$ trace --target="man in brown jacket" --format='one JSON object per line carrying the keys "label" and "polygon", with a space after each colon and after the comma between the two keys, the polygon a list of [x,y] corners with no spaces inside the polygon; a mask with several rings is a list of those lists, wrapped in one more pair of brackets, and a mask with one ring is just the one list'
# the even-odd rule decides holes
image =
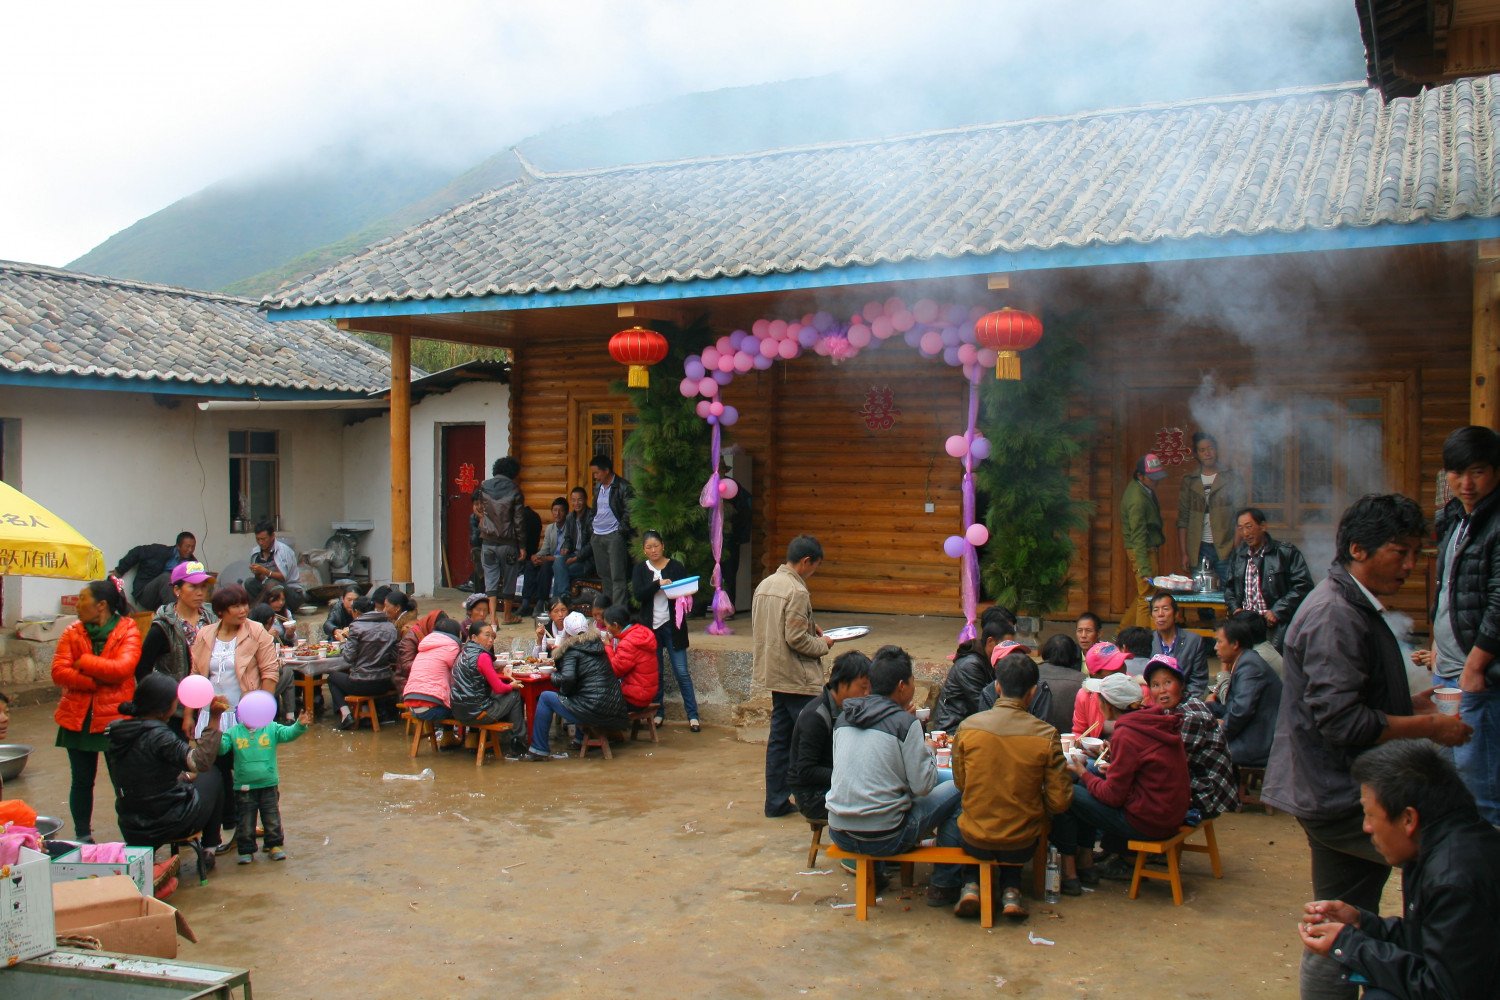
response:
{"label": "man in brown jacket", "polygon": [[[939,843],[952,843],[955,834],[967,853],[975,857],[1019,864],[1033,857],[1038,838],[1045,834],[1049,816],[1066,812],[1072,800],[1072,780],[1065,767],[1058,732],[1051,725],[1027,712],[1038,687],[1039,674],[1036,664],[1024,653],[1012,653],[996,662],[997,701],[993,708],[966,718],[955,739],[952,758],[953,780],[962,793],[962,810],[939,835]],[[1003,915],[1020,920],[1028,915],[1021,901],[1021,873],[1019,867],[1001,867]],[[955,912],[960,915],[977,915],[979,903],[977,870],[971,869],[977,880],[965,885]]]}
{"label": "man in brown jacket", "polygon": [[788,780],[792,734],[800,711],[822,691],[826,679],[821,660],[831,649],[834,641],[826,638],[813,620],[810,594],[805,581],[817,571],[824,557],[820,543],[810,535],[796,537],[789,545],[786,562],[756,587],[752,608],[753,662],[755,684],[771,692],[772,706],[766,756],[766,781],[765,816],[774,818],[796,812]]}

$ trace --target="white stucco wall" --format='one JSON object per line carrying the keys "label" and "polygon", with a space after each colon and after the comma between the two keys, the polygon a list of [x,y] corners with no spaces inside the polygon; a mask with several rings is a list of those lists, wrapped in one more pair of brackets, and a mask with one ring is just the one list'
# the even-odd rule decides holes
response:
{"label": "white stucco wall", "polygon": [[[247,557],[254,544],[253,535],[230,535],[228,484],[228,433],[232,428],[280,430],[282,531],[299,549],[320,545],[330,532],[329,523],[344,516],[342,443],[345,414],[335,411],[297,412],[202,412],[189,398],[168,409],[144,394],[91,390],[28,389],[0,388],[0,418],[7,421],[4,479],[62,517],[102,549],[109,568],[132,546],[145,542],[171,543],[181,529],[197,535],[200,558],[213,569]],[[5,620],[57,614],[61,595],[78,591],[78,582],[5,577]]]}
{"label": "white stucco wall", "polygon": [[[480,479],[487,477],[490,464],[509,450],[509,386],[496,382],[475,382],[441,394],[428,395],[412,407],[411,430],[412,583],[417,594],[430,594],[441,579],[441,512],[437,501],[441,493],[441,430],[445,424],[485,424],[485,457]],[[389,580],[391,565],[389,481],[389,424],[387,416],[356,423],[345,430],[343,457],[343,503],[346,519],[373,519],[377,527],[367,536],[361,551],[370,557],[372,577],[378,581]]]}

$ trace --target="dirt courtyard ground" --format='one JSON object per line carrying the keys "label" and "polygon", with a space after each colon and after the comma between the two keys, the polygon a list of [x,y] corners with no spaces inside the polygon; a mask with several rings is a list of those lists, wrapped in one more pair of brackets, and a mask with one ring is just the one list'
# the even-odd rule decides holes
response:
{"label": "dirt courtyard ground", "polygon": [[[238,867],[227,854],[206,888],[189,877],[171,901],[187,914],[202,943],[182,943],[182,957],[251,970],[257,997],[676,996],[756,997],[932,994],[1003,997],[1287,997],[1296,995],[1295,917],[1308,894],[1307,847],[1294,820],[1243,813],[1217,823],[1226,877],[1215,882],[1203,856],[1185,858],[1185,905],[1173,907],[1165,884],[1148,884],[1133,903],[1120,882],[1051,907],[1034,900],[1029,921],[988,930],[921,903],[922,866],[916,899],[891,890],[865,925],[853,918],[851,878],[820,856],[817,874],[805,870],[809,828],[796,816],[769,821],[761,814],[764,747],[736,741],[728,729],[669,726],[659,747],[640,741],[614,758],[474,766],[471,754],[407,756],[399,728],[342,734],[321,723],[282,753],[282,804],[290,861]],[[51,704],[17,709],[9,740],[38,746],[25,775],[5,788],[47,813],[66,816],[68,773],[64,752],[54,748]],[[101,839],[117,835],[111,792],[101,763],[95,826]],[[383,781],[382,772],[415,773],[425,766],[437,772],[434,782]],[[1056,942],[1052,948],[1028,943],[1028,931]]]}

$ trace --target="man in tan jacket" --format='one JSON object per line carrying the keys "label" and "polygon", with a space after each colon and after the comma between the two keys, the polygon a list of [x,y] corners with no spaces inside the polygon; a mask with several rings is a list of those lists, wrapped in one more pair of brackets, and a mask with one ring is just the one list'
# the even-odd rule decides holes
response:
{"label": "man in tan jacket", "polygon": [[[962,793],[962,812],[948,823],[957,827],[940,831],[938,843],[951,843],[955,832],[966,852],[977,858],[1019,863],[1032,858],[1038,838],[1046,832],[1049,816],[1066,812],[1072,800],[1072,780],[1065,768],[1058,731],[1049,724],[1027,712],[1036,693],[1039,677],[1037,665],[1024,653],[1011,653],[995,663],[998,700],[993,708],[968,717],[958,731],[952,755],[953,780]],[[1028,916],[1021,900],[1019,867],[1000,867],[1003,915],[1017,919]],[[955,912],[960,915],[977,915],[979,902],[977,879],[965,885]]]}
{"label": "man in tan jacket", "polygon": [[788,777],[792,733],[799,714],[822,690],[826,679],[821,659],[834,645],[813,622],[810,593],[805,581],[817,571],[824,557],[821,545],[813,536],[801,535],[790,542],[785,563],[757,586],[753,599],[752,614],[754,681],[771,693],[772,707],[766,757],[766,784],[765,815],[772,818],[795,813]]}

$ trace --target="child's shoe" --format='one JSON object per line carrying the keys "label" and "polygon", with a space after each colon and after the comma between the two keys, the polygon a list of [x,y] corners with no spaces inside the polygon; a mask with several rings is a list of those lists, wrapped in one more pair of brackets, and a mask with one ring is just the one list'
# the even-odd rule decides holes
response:
{"label": "child's shoe", "polygon": [[243,853],[238,856],[238,865],[250,865],[253,861],[253,855]]}
{"label": "child's shoe", "polygon": [[269,856],[272,861],[283,861],[287,859],[287,855],[285,851],[281,846],[271,848],[268,852]]}

